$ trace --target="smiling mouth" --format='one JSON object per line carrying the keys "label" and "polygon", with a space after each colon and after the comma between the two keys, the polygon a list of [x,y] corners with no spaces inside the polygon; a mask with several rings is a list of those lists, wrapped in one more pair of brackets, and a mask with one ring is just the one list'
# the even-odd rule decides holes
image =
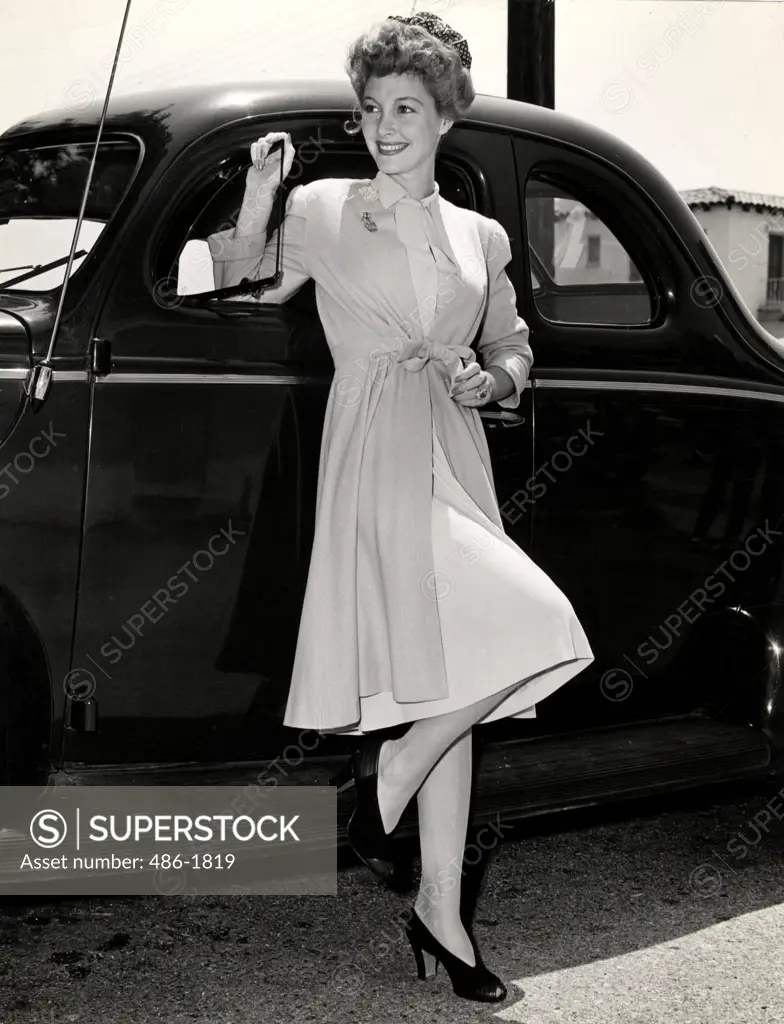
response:
{"label": "smiling mouth", "polygon": [[408,143],[392,144],[377,143],[377,147],[380,153],[384,155],[392,155],[399,152],[408,147]]}

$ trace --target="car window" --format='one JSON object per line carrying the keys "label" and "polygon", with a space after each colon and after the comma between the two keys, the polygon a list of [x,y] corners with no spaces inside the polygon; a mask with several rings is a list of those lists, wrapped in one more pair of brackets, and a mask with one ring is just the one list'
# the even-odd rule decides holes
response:
{"label": "car window", "polygon": [[619,239],[620,226],[596,215],[587,196],[579,197],[564,184],[533,176],[526,182],[524,207],[532,275],[538,284],[532,296],[539,312],[545,319],[560,323],[618,325],[644,324],[651,321],[653,305],[651,293],[642,273],[627,244]]}
{"label": "car window", "polygon": [[[62,284],[95,145],[89,141],[52,145],[32,145],[10,140],[0,145],[0,288],[33,291],[48,291]],[[71,275],[78,270],[119,205],[136,171],[140,154],[139,143],[134,139],[102,142],[99,147],[76,251],[85,250],[85,254],[73,260]],[[62,261],[60,265],[45,270],[48,263]],[[16,284],[10,283],[26,274],[32,275]]]}
{"label": "car window", "polygon": [[[200,186],[172,216],[156,258],[156,280],[166,279],[169,290],[179,295],[192,295],[214,291],[213,267],[206,238],[211,234],[232,227],[235,223],[241,206],[248,163],[248,146],[243,146],[228,154],[206,174]],[[378,169],[364,145],[352,140],[323,142],[318,152],[306,139],[298,140],[293,131],[292,138],[298,150],[298,157],[284,183],[284,194],[297,185],[328,177],[373,178]],[[468,173],[442,157],[437,163],[435,176],[442,196],[457,206],[476,208],[476,191]],[[267,230],[269,238],[277,226],[277,204]],[[299,292],[286,305],[299,306],[303,300]],[[309,159],[312,151],[317,158]]]}

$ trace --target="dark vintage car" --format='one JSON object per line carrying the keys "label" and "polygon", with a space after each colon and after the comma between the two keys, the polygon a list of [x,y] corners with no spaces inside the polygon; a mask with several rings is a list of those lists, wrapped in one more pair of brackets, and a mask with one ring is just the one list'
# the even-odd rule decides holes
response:
{"label": "dark vintage car", "polygon": [[[233,224],[242,198],[251,142],[269,131],[289,131],[299,152],[285,188],[317,178],[375,175],[365,144],[343,131],[355,101],[347,84],[278,82],[171,90],[113,99],[97,148],[76,251],[68,258],[94,154],[100,111],[62,110],[28,118],[0,136],[0,761],[4,783],[312,783],[338,779],[357,738],[298,733],[282,726],[312,539],[320,436],[332,369],[310,282],[283,306],[209,296],[215,286],[206,237]],[[470,116],[447,135],[435,175],[446,199],[498,219],[511,237],[513,259],[508,269],[530,332],[536,362],[519,410],[482,409],[506,531],[569,596],[594,650],[596,662],[539,706],[537,718],[493,723],[476,731],[480,757],[474,818],[530,814],[742,777],[775,780],[784,747],[784,593],[784,347],[751,318],[694,216],[669,182],[631,147],[588,124],[537,106],[480,95]],[[47,358],[53,370],[48,394],[31,387],[31,369]],[[348,791],[339,799],[341,822],[352,801]]]}

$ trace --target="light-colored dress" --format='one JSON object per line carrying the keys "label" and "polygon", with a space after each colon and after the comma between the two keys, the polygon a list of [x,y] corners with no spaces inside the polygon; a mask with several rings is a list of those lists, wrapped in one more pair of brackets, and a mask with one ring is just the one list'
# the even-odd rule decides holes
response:
{"label": "light-colored dress", "polygon": [[[498,404],[516,409],[533,360],[526,323],[517,315],[515,294],[505,270],[511,256],[508,237],[499,222],[451,204],[436,190],[424,200],[413,199],[394,179],[379,171],[374,179],[326,179],[295,187],[288,196],[282,238],[283,283],[259,297],[263,303],[281,303],[313,277],[319,313],[335,366],[322,436],[314,541],[284,725],[327,732],[360,733],[451,711],[519,683],[483,722],[505,717],[534,717],[536,704],[594,661],[591,647],[569,601],[548,576],[504,532],[493,485],[489,451],[478,410],[460,405],[449,396],[454,374],[475,356],[470,346],[475,337],[484,365],[502,367],[515,383],[514,393]],[[232,239],[231,228],[208,237],[217,288],[273,274],[278,233]]]}

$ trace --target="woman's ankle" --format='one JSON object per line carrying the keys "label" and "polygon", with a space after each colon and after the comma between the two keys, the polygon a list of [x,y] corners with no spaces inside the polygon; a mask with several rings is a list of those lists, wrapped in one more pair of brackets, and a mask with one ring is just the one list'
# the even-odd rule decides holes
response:
{"label": "woman's ankle", "polygon": [[473,945],[458,910],[449,902],[437,903],[421,887],[415,902],[415,910],[422,923],[436,939],[470,965],[475,961]]}
{"label": "woman's ankle", "polygon": [[415,910],[425,923],[428,920],[434,920],[448,928],[463,927],[459,904],[459,899],[454,898],[459,889],[450,887],[444,892],[438,882],[427,882],[427,876],[423,874],[420,879],[420,884],[415,900]]}

